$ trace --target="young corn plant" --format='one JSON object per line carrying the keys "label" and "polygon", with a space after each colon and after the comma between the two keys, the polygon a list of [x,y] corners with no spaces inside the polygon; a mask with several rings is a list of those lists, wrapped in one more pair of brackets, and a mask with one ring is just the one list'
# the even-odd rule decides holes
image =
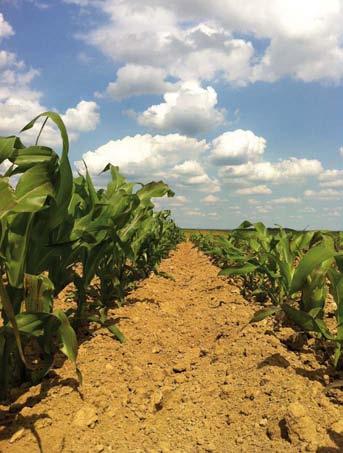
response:
{"label": "young corn plant", "polygon": [[[33,257],[36,251],[34,246],[36,238],[40,235],[40,241],[47,237],[47,232],[54,233],[62,223],[69,201],[67,182],[70,168],[68,157],[68,137],[64,126],[58,115],[52,112],[47,112],[33,119],[23,130],[30,129],[41,116],[52,120],[60,130],[63,144],[63,150],[61,158],[50,148],[36,145],[26,148],[18,137],[0,137],[0,163],[8,162],[8,169],[0,179],[0,229],[0,257],[2,274],[0,280],[0,300],[3,324],[0,330],[0,388],[3,395],[10,386],[20,383],[28,378],[34,381],[42,377],[52,366],[56,348],[56,336],[58,348],[76,364],[77,343],[75,334],[63,312],[59,310],[53,311],[52,299],[53,285]],[[35,370],[25,357],[25,346],[34,339],[42,346],[43,362],[40,370]],[[15,187],[11,185],[10,180],[14,175],[18,178]],[[43,246],[38,247],[45,255],[50,253]]]}

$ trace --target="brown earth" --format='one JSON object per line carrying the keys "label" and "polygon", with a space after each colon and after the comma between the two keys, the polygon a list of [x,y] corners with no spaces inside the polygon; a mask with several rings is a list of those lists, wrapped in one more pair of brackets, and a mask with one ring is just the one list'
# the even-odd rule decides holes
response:
{"label": "brown earth", "polygon": [[291,328],[280,328],[274,335],[272,321],[265,321],[242,329],[257,308],[240,297],[239,289],[218,276],[218,269],[189,243],[183,243],[160,266],[161,270],[173,276],[175,281],[154,275],[142,282],[128,298],[128,304],[114,311],[113,315],[121,318],[119,326],[128,338],[124,344],[117,343],[104,329],[97,330],[80,347],[79,364],[84,380],[83,388],[78,389],[72,364],[65,362],[62,368],[54,370],[43,383],[29,389],[19,389],[10,406],[0,406],[0,452],[98,452],[163,452],[293,452],[312,451],[332,453],[343,451],[343,398],[340,388],[325,393],[325,386],[332,378],[326,362],[325,352],[312,339],[304,344],[294,340]]}

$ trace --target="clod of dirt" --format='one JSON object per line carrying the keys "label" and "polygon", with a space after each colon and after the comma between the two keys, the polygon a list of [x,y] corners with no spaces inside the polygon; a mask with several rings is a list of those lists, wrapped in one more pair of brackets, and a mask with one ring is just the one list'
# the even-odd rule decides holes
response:
{"label": "clod of dirt", "polygon": [[153,410],[157,412],[158,411],[162,409],[163,405],[163,393],[160,391],[162,390],[159,390],[155,392],[152,397]]}
{"label": "clod of dirt", "polygon": [[339,434],[343,434],[343,419],[340,419],[331,425],[331,430]]}
{"label": "clod of dirt", "polygon": [[10,444],[12,444],[17,441],[24,437],[25,433],[25,429],[23,428],[20,429],[14,433],[10,439]]}
{"label": "clod of dirt", "polygon": [[73,424],[78,427],[82,428],[89,427],[91,428],[95,426],[95,425],[98,420],[97,412],[96,408],[92,405],[88,404],[84,404],[82,408],[77,411],[73,420]]}
{"label": "clod of dirt", "polygon": [[290,441],[294,447],[305,447],[306,451],[315,451],[318,446],[318,435],[315,423],[308,414],[306,408],[298,402],[294,402],[289,405],[285,418],[287,430]]}
{"label": "clod of dirt", "polygon": [[179,362],[173,366],[173,371],[176,373],[180,373],[184,372],[188,369],[189,365],[188,363],[184,362]]}

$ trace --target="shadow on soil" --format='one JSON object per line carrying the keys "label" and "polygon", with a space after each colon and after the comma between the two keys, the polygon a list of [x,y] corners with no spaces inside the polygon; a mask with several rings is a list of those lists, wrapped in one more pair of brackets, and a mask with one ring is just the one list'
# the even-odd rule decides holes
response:
{"label": "shadow on soil", "polygon": [[67,387],[79,393],[81,400],[83,396],[79,389],[79,385],[78,380],[71,378],[61,380],[54,371],[50,371],[46,378],[41,382],[39,394],[33,396],[29,396],[23,403],[14,403],[17,399],[28,391],[30,387],[26,385],[21,388],[15,389],[11,397],[6,402],[8,406],[8,410],[4,411],[0,411],[0,440],[9,440],[14,434],[22,429],[30,430],[36,440],[38,448],[42,452],[41,440],[37,431],[36,425],[40,420],[50,422],[50,418],[48,414],[45,413],[37,415],[23,415],[19,412],[25,407],[34,408],[34,406],[44,400],[48,395],[50,390],[56,387]]}
{"label": "shadow on soil", "polygon": [[343,435],[329,429],[328,433],[331,439],[335,444],[338,447],[320,447],[317,449],[317,453],[341,453],[343,450]]}

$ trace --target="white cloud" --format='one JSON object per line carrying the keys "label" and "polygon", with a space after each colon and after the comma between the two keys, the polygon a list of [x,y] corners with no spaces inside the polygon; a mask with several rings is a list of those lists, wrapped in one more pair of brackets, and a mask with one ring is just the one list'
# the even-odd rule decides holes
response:
{"label": "white cloud", "polygon": [[197,208],[195,208],[193,209],[187,210],[186,214],[189,216],[202,216],[206,215]]}
{"label": "white cloud", "polygon": [[164,94],[164,102],[157,105],[153,105],[137,117],[139,124],[159,130],[164,131],[175,131],[189,135],[196,134],[207,131],[224,123],[225,118],[224,111],[216,109],[217,101],[217,93],[212,87],[202,88],[197,81],[190,81],[184,83],[175,91]]}
{"label": "white cloud", "polygon": [[342,145],[339,149],[339,152],[342,157],[343,155],[343,147]]}
{"label": "white cloud", "polygon": [[265,206],[258,206],[256,207],[256,211],[260,214],[266,214],[270,213],[272,209],[271,208],[271,207],[267,205]]}
{"label": "white cloud", "polygon": [[154,202],[155,206],[159,209],[167,209],[181,207],[188,203],[189,200],[183,195],[177,195],[173,197],[165,197],[162,199],[158,199]]}
{"label": "white cloud", "polygon": [[197,161],[191,160],[193,161],[185,161],[182,163],[175,166],[170,172],[170,177],[177,180],[181,185],[186,186],[192,186],[196,188],[201,191],[206,192],[214,193],[220,191],[220,187],[217,180],[211,179],[205,171],[202,165]]}
{"label": "white cloud", "polygon": [[173,169],[173,173],[176,175],[192,177],[200,176],[204,174],[204,170],[200,163],[198,161],[190,160],[189,161],[185,161],[181,164],[176,165]]}
{"label": "white cloud", "polygon": [[303,195],[307,198],[313,198],[319,200],[328,200],[332,199],[332,200],[341,198],[343,196],[343,192],[335,190],[336,189],[323,189],[318,191],[312,190],[306,190]]}
{"label": "white cloud", "polygon": [[265,185],[258,185],[252,187],[240,189],[236,190],[235,193],[239,195],[267,195],[272,193],[272,190]]}
{"label": "white cloud", "polygon": [[[33,117],[49,109],[40,102],[41,93],[33,90],[26,84],[22,84],[18,83],[18,76],[16,76],[13,85],[4,86],[0,84],[0,109],[1,113],[0,130],[1,135],[17,134]],[[81,132],[95,129],[99,121],[98,105],[95,102],[81,101],[76,107],[68,109],[65,113],[61,115],[66,125],[68,132],[71,141],[76,140]],[[59,133],[50,120],[46,125],[40,139],[40,143],[52,146],[59,144],[61,141]],[[21,134],[24,141],[31,142],[37,135],[40,126],[37,125],[30,130]]]}
{"label": "white cloud", "polygon": [[215,164],[220,165],[241,164],[248,161],[257,161],[264,153],[266,145],[266,140],[262,137],[257,136],[251,131],[238,129],[233,131],[224,133],[212,141],[211,159]]}
{"label": "white cloud", "polygon": [[245,164],[233,166],[225,166],[218,172],[222,178],[246,178],[251,181],[270,182],[286,182],[290,179],[300,179],[311,176],[318,176],[323,172],[323,168],[321,162],[317,160],[302,159],[296,158],[292,158],[275,163],[267,162],[249,162]]}
{"label": "white cloud", "polygon": [[279,197],[281,198],[277,198],[270,201],[271,204],[275,204],[279,205],[286,204],[297,204],[301,202],[302,201],[298,198],[292,197]]}
{"label": "white cloud", "polygon": [[140,65],[158,65],[167,70],[168,74],[182,80],[196,79],[207,80],[213,79],[218,73],[223,73],[225,78],[239,84],[244,83],[249,76],[250,64],[254,51],[252,44],[246,40],[234,38],[230,31],[226,30],[211,19],[205,22],[201,21],[187,26],[171,5],[162,4],[157,6],[154,0],[142,3],[137,3],[126,0],[119,2],[115,0],[98,4],[108,16],[110,21],[90,31],[84,38],[87,42],[92,44],[116,62],[122,62]]}
{"label": "white cloud", "polygon": [[129,97],[143,95],[161,94],[175,89],[175,84],[166,81],[167,73],[164,69],[148,65],[126,64],[117,71],[117,78],[115,82],[109,83],[106,90],[106,94],[114,99],[119,100]]}
{"label": "white cloud", "polygon": [[320,182],[320,186],[324,188],[343,188],[343,179],[339,179],[341,180],[336,180]]}
{"label": "white cloud", "polygon": [[5,38],[13,35],[14,33],[14,32],[10,24],[7,22],[6,21],[2,13],[0,13],[0,42],[2,38]]}
{"label": "white cloud", "polygon": [[202,199],[202,203],[203,202],[206,204],[214,204],[221,200],[218,197],[211,194],[210,194],[208,195]]}
{"label": "white cloud", "polygon": [[343,170],[333,169],[331,170],[327,170],[323,171],[319,177],[319,180],[324,182],[326,181],[330,181],[338,179],[343,178]]}
{"label": "white cloud", "polygon": [[221,76],[233,83],[242,85],[260,80],[272,82],[286,76],[305,81],[324,81],[341,82],[343,74],[343,62],[342,31],[343,9],[341,0],[273,0],[246,0],[243,4],[234,0],[215,0],[208,2],[201,0],[173,0],[169,2],[162,0],[147,0],[143,2],[136,0],[67,0],[83,7],[91,5],[100,9],[108,17],[83,36],[87,42],[95,46],[116,62],[155,66],[156,62],[171,75],[182,80],[192,79],[211,80]]}
{"label": "white cloud", "polygon": [[185,205],[188,201],[188,200],[185,196],[179,195],[172,198],[168,198],[167,200],[170,200],[170,206],[180,206]]}
{"label": "white cloud", "polygon": [[322,188],[343,188],[343,170],[333,169],[331,170],[326,170],[319,176],[320,186]]}
{"label": "white cloud", "polygon": [[[152,136],[151,134],[128,136],[121,139],[110,141],[93,151],[89,151],[82,156],[92,174],[99,174],[108,163],[119,166],[126,175],[135,177],[144,176],[151,177],[152,175],[167,176],[173,167],[179,164],[185,156],[192,158],[203,152],[208,146],[205,140],[198,140],[177,134],[159,135]],[[82,170],[83,167],[81,162],[76,162],[76,167]]]}
{"label": "white cloud", "polygon": [[71,139],[77,139],[80,132],[84,132],[91,131],[95,130],[100,120],[99,108],[96,102],[92,101],[86,101],[82,100],[75,106],[77,107],[67,109],[65,113],[62,116],[63,121],[64,121],[68,131]]}

